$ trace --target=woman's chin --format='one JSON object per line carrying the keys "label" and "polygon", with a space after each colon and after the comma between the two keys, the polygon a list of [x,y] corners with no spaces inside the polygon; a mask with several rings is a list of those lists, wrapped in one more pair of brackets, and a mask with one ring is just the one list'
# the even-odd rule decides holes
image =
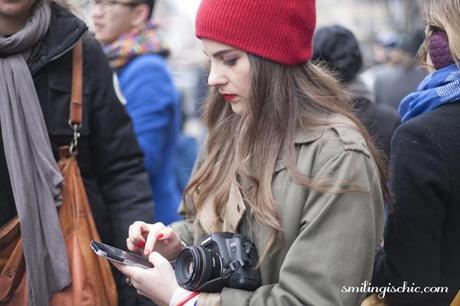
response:
{"label": "woman's chin", "polygon": [[244,108],[242,103],[232,103],[231,106],[232,110],[235,114],[242,115],[244,112]]}

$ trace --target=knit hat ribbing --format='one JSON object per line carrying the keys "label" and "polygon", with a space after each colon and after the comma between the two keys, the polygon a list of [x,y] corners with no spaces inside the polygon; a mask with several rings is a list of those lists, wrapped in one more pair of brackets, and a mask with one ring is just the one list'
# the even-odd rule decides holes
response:
{"label": "knit hat ribbing", "polygon": [[312,48],[312,37],[316,22],[316,13],[315,0],[203,0],[198,10],[196,20],[196,36],[201,39],[208,39],[220,42],[281,64],[292,65],[304,63],[311,58]]}

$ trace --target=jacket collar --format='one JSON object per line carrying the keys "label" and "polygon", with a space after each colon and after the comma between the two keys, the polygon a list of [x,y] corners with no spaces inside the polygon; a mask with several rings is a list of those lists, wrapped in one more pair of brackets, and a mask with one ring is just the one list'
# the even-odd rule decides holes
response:
{"label": "jacket collar", "polygon": [[48,32],[40,44],[33,50],[29,64],[32,75],[36,73],[43,67],[50,62],[56,59],[71,50],[87,29],[86,24],[63,7],[53,2],[51,6],[52,15]]}
{"label": "jacket collar", "polygon": [[[324,131],[325,127],[325,126],[322,125],[317,127],[311,128],[307,130],[300,130],[296,133],[294,141],[295,145],[299,145],[311,143],[315,141],[321,137]],[[282,159],[278,159],[275,164],[274,171],[274,173],[278,172],[285,168],[286,168],[284,161]]]}
{"label": "jacket collar", "polygon": [[322,125],[320,126],[311,128],[307,130],[300,130],[296,133],[294,141],[296,145],[306,144],[309,143],[313,142],[319,138],[320,138],[324,131],[325,127],[326,126]]}

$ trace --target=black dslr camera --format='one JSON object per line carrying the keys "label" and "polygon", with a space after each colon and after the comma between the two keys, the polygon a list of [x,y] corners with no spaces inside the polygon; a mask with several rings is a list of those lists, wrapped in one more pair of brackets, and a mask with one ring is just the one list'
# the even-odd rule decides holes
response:
{"label": "black dslr camera", "polygon": [[188,290],[206,292],[218,292],[227,287],[252,291],[260,286],[260,276],[259,271],[255,269],[258,259],[258,255],[255,245],[242,235],[226,232],[221,233],[214,233],[205,238],[199,246],[187,247],[180,252],[176,260],[175,269],[176,278],[180,286]]}

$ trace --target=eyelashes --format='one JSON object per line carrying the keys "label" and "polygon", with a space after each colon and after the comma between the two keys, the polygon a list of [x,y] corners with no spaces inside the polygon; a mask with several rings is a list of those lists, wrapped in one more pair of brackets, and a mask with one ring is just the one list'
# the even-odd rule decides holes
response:
{"label": "eyelashes", "polygon": [[237,62],[239,58],[230,58],[232,59],[227,59],[223,61],[225,65],[230,66],[234,66]]}
{"label": "eyelashes", "polygon": [[[222,59],[223,64],[227,65],[228,66],[233,66],[238,62],[239,58],[240,57],[235,57],[237,58],[226,59]],[[212,64],[212,62],[209,58],[207,61],[207,67],[210,67],[207,69],[208,71]]]}

